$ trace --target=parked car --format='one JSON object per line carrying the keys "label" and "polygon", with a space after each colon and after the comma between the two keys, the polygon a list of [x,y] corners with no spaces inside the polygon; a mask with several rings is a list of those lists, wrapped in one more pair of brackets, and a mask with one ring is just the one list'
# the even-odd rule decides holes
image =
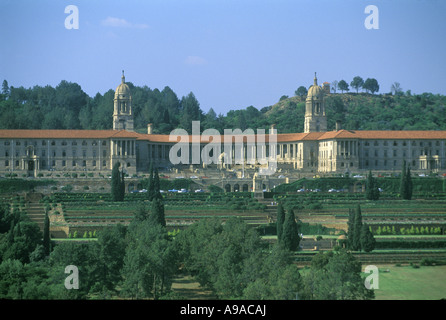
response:
{"label": "parked car", "polygon": [[195,193],[199,193],[204,192],[202,189],[199,189],[195,190]]}

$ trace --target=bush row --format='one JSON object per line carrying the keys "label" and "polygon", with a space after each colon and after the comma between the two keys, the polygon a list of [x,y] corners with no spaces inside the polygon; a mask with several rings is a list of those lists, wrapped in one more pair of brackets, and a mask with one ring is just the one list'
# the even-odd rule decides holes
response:
{"label": "bush row", "polygon": [[389,240],[381,240],[376,242],[375,249],[442,249],[446,248],[446,240]]}

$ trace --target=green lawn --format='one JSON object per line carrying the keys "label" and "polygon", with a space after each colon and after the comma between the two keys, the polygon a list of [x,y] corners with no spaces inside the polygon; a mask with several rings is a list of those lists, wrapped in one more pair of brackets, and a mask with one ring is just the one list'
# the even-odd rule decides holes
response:
{"label": "green lawn", "polygon": [[[417,269],[410,266],[396,267],[398,266],[379,266],[379,289],[375,290],[375,300],[437,300],[442,298],[446,298],[446,266],[421,266]],[[390,272],[382,272],[388,270]]]}

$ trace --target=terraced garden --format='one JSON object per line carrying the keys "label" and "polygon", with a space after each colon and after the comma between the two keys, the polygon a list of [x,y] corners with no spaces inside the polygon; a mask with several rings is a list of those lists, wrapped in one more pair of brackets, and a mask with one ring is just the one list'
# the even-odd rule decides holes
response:
{"label": "terraced garden", "polygon": [[[127,224],[132,220],[136,211],[143,205],[147,210],[150,204],[146,199],[146,195],[138,193],[126,195],[125,202],[111,202],[109,194],[69,193],[57,193],[45,198],[41,201],[48,203],[52,207],[51,214],[60,218],[54,225],[68,225],[71,233],[83,234],[87,231],[97,231],[104,227],[118,223]],[[204,194],[166,194],[164,197],[166,222],[169,229],[183,228],[203,218],[216,217],[224,220],[236,216],[242,218],[249,224],[256,226],[267,224],[271,220],[270,214],[271,210],[264,204],[251,197],[250,193],[242,193],[215,195]]]}

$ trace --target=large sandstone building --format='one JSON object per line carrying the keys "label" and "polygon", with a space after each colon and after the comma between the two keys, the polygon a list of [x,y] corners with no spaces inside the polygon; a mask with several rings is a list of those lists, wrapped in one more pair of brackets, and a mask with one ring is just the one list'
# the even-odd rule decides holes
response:
{"label": "large sandstone building", "polygon": [[[190,161],[178,164],[172,163],[171,150],[177,143],[177,138],[152,133],[152,124],[148,125],[146,134],[134,132],[131,93],[123,74],[121,82],[114,93],[113,130],[0,130],[0,172],[3,176],[13,173],[21,175],[35,176],[53,171],[61,173],[100,173],[108,175],[116,162],[120,162],[124,170],[131,176],[141,172],[147,172],[150,166],[166,168],[185,169],[208,167],[217,169],[258,168],[262,159],[269,163],[277,160],[277,173],[283,169],[290,173],[313,174],[330,174],[359,173],[368,171],[389,172],[401,170],[402,162],[406,161],[413,171],[430,172],[437,172],[446,170],[446,131],[363,131],[338,129],[328,132],[324,97],[327,92],[327,87],[318,85],[316,76],[306,99],[304,133],[266,135],[265,144],[250,145],[248,135],[244,136],[242,156],[245,162],[239,163],[223,161],[221,156],[212,164],[192,161],[193,155],[204,149],[210,140],[209,136],[202,135],[188,136],[188,142],[198,141],[199,151],[190,145],[187,157]],[[248,164],[247,157],[250,148],[260,161]],[[260,138],[258,134],[254,137],[258,142]],[[235,149],[231,151],[234,160]],[[223,151],[223,138],[221,149]]]}

